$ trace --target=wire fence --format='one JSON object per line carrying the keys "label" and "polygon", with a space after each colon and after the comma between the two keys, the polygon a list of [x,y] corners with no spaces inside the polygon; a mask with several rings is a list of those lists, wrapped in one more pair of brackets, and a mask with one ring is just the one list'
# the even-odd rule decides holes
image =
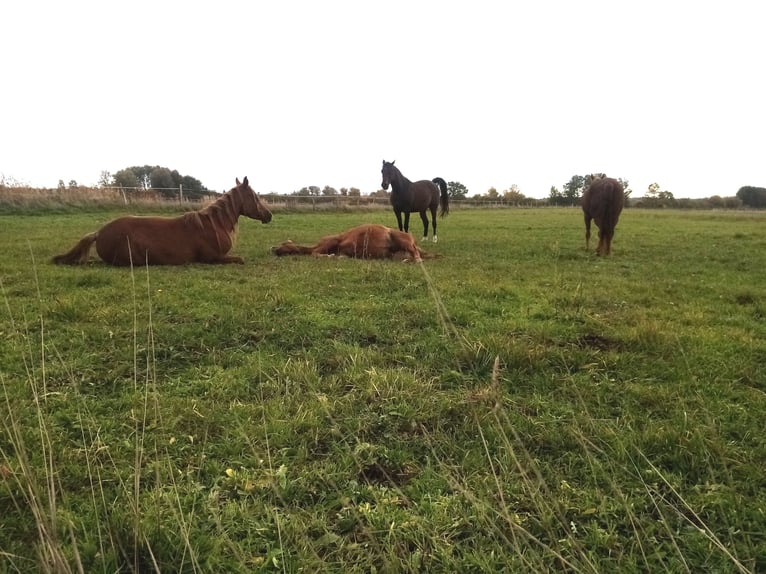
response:
{"label": "wire fence", "polygon": [[[55,205],[134,205],[180,206],[186,209],[195,209],[211,202],[220,197],[218,193],[195,194],[191,196],[185,194],[182,188],[165,188],[155,189],[115,187],[37,189],[33,188],[0,186],[0,205],[8,206]],[[307,210],[311,211],[355,209],[390,209],[389,197],[377,195],[299,195],[259,194],[272,208],[290,210]],[[547,205],[547,201],[531,199],[522,202],[484,198],[460,199],[450,198],[450,209],[479,208],[537,207]]]}

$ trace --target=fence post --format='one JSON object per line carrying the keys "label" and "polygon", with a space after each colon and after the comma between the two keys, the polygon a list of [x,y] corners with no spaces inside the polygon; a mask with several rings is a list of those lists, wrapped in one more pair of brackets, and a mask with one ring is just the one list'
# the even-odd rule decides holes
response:
{"label": "fence post", "polygon": [[183,188],[182,184],[179,184],[179,203],[182,204],[183,202]]}

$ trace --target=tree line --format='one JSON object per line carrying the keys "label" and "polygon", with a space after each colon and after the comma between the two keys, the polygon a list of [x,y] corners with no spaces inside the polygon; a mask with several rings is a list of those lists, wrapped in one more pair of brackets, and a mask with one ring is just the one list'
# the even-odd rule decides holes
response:
{"label": "tree line", "polygon": [[[103,170],[98,185],[102,187],[120,187],[129,192],[135,190],[153,190],[165,197],[177,197],[179,188],[182,188],[184,197],[191,199],[198,199],[213,193],[196,178],[162,166],[143,165],[124,168],[113,174]],[[740,188],[735,196],[723,197],[716,195],[702,200],[676,199],[671,191],[662,189],[658,183],[652,183],[641,198],[632,203],[636,206],[654,208],[679,207],[694,207],[735,208],[743,206],[754,208],[766,208],[766,188],[747,185]],[[552,185],[547,198],[537,199],[525,196],[515,183],[500,192],[494,186],[482,194],[474,194],[470,199],[485,202],[501,202],[522,205],[578,206],[587,183],[588,175],[574,174],[560,189]],[[289,194],[295,196],[339,196],[358,197],[362,195],[359,187],[337,188],[327,185],[322,188],[311,184]],[[447,186],[450,200],[469,200],[469,189],[459,181],[448,181]],[[627,201],[632,192],[626,179],[616,178],[623,186]],[[369,194],[370,197],[388,197],[388,192],[381,189]],[[73,179],[69,184],[69,188],[76,188],[77,184]],[[64,181],[59,180],[59,188],[65,188]]]}
{"label": "tree line", "polygon": [[737,192],[736,197],[741,200],[744,205],[755,208],[766,208],[766,188],[762,187],[748,186],[743,186]]}
{"label": "tree line", "polygon": [[177,197],[180,188],[182,189],[184,197],[190,199],[198,199],[210,194],[210,190],[202,184],[200,180],[188,175],[182,175],[176,170],[172,170],[166,167],[145,165],[124,168],[113,174],[103,170],[98,184],[103,187],[120,187],[129,192],[135,190],[153,190],[165,197]]}
{"label": "tree line", "polygon": [[[500,192],[493,186],[486,193],[470,195],[468,188],[460,182],[454,181],[447,182],[448,193],[451,200],[462,200],[471,199],[478,202],[500,202],[517,205],[542,206],[578,206],[588,183],[588,175],[574,174],[560,189],[552,185],[548,198],[538,199],[525,196],[515,183]],[[699,199],[676,199],[673,193],[663,188],[656,182],[649,185],[643,196],[630,203],[636,207],[657,208],[738,208],[744,206],[755,208],[766,208],[766,188],[750,186],[741,187],[735,196],[727,197],[715,196]],[[362,194],[357,187],[335,189],[330,186],[319,187],[311,185],[289,194],[293,196],[341,196],[358,197]],[[626,202],[630,201],[632,190],[627,179],[617,177],[625,191]],[[369,194],[369,197],[388,197],[390,193],[380,189]]]}

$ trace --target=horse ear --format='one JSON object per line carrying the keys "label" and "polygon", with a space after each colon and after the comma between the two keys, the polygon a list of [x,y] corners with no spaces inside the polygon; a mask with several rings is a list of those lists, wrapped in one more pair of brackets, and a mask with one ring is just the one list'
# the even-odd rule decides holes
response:
{"label": "horse ear", "polygon": [[249,185],[248,178],[249,177],[245,176],[243,182],[244,185]]}
{"label": "horse ear", "polygon": [[235,178],[235,181],[237,186],[241,185],[241,184],[238,178]]}
{"label": "horse ear", "polygon": [[391,165],[394,165],[395,164],[395,160],[391,162]]}

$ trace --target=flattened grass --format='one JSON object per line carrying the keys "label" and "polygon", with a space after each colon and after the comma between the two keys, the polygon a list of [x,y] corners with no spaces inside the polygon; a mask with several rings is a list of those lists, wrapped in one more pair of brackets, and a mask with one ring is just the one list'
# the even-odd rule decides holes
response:
{"label": "flattened grass", "polygon": [[0,381],[3,387],[0,448],[0,563],[5,571],[434,571],[758,571],[766,569],[766,443],[762,431],[766,402],[766,214],[741,212],[696,213],[626,210],[617,229],[613,257],[603,260],[583,251],[583,224],[578,209],[507,210],[456,210],[440,223],[440,243],[423,247],[441,256],[421,265],[326,258],[272,258],[267,247],[288,238],[304,243],[363,222],[393,223],[390,212],[277,214],[268,226],[242,219],[236,253],[246,258],[245,266],[115,269],[97,263],[82,268],[56,267],[47,262],[112,215],[101,213],[0,217],[2,312],[0,316]]}

